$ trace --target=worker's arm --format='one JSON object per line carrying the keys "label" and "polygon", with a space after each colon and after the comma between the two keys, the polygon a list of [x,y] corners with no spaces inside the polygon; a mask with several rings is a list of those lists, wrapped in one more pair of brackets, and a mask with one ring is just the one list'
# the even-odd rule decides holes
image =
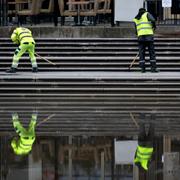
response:
{"label": "worker's arm", "polygon": [[134,22],[135,32],[136,36],[137,35],[137,31],[136,24]]}
{"label": "worker's arm", "polygon": [[18,35],[17,31],[15,30],[17,29],[15,29],[12,34],[11,36],[11,40],[14,42],[12,43],[19,44]]}
{"label": "worker's arm", "polygon": [[151,21],[153,29],[155,30],[156,28],[156,21],[154,17],[149,13],[147,15],[148,20]]}

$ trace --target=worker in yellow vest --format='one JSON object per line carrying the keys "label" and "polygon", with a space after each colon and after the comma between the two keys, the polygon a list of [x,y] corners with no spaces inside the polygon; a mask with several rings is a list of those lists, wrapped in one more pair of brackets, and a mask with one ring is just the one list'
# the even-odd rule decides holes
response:
{"label": "worker in yellow vest", "polygon": [[32,66],[32,72],[38,72],[38,68],[35,55],[35,42],[32,36],[32,32],[27,28],[21,27],[17,27],[13,32],[11,36],[11,39],[14,43],[19,45],[19,46],[15,51],[13,58],[13,61],[10,69],[5,72],[10,73],[15,73],[17,69],[19,60],[24,53],[27,52],[29,53],[29,56],[31,60]]}
{"label": "worker in yellow vest", "polygon": [[22,125],[19,120],[19,118],[18,114],[14,114],[12,115],[13,125],[16,131],[19,136],[19,138],[14,137],[11,142],[11,146],[13,150],[16,155],[25,155],[29,154],[32,149],[32,147],[36,137],[35,136],[35,129],[37,118],[37,114],[35,113],[33,114],[32,115],[31,120],[28,129],[25,129]]}
{"label": "worker in yellow vest", "polygon": [[143,171],[147,171],[149,167],[152,157],[153,152],[154,150],[153,146],[154,138],[154,126],[151,122],[150,124],[148,133],[146,134],[145,128],[145,124],[143,123],[140,124],[140,129],[138,137],[138,145],[136,150],[134,162],[139,168],[145,170]]}
{"label": "worker in yellow vest", "polygon": [[145,55],[146,47],[148,48],[150,57],[151,72],[158,72],[156,62],[156,56],[154,48],[154,32],[156,28],[155,20],[153,16],[143,8],[140,8],[138,13],[133,20],[135,24],[136,33],[138,38],[139,48],[139,65],[141,69],[141,72],[144,73],[146,72],[145,61]]}

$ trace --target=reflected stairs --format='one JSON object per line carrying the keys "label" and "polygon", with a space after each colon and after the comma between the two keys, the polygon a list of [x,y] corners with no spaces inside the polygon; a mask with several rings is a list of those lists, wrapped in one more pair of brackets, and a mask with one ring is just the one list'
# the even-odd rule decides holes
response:
{"label": "reflected stairs", "polygon": [[[28,124],[31,114],[34,110],[38,112],[38,122],[42,121],[50,115],[55,114],[51,119],[37,127],[37,133],[40,135],[50,135],[55,136],[72,134],[77,135],[89,134],[90,135],[136,135],[138,131],[137,125],[142,121],[139,118],[141,113],[145,113],[146,117],[144,121],[148,123],[153,121],[156,125],[157,134],[180,134],[180,72],[180,39],[174,38],[169,38],[165,39],[161,38],[155,40],[155,45],[157,57],[157,63],[160,73],[150,73],[150,72],[141,75],[137,60],[129,73],[128,69],[129,65],[138,52],[136,39],[112,39],[108,38],[100,39],[96,38],[92,39],[55,39],[51,38],[37,39],[36,52],[40,55],[48,59],[57,64],[56,66],[49,64],[45,61],[37,57],[39,68],[39,73],[35,74],[31,72],[31,65],[27,54],[20,61],[19,68],[17,74],[8,74],[4,71],[9,68],[11,64],[13,54],[16,46],[11,43],[10,39],[2,38],[0,41],[1,46],[0,57],[0,133],[14,132],[11,122],[11,113],[17,112],[26,126]],[[151,114],[155,115],[155,120],[151,119]],[[149,63],[147,57],[147,65]],[[150,71],[150,66],[147,70]]]}

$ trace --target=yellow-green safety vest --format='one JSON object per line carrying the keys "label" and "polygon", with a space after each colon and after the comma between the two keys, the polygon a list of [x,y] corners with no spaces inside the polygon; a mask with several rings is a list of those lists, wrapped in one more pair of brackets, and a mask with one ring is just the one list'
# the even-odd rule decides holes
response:
{"label": "yellow-green safety vest", "polygon": [[30,136],[28,137],[20,137],[20,139],[18,141],[18,145],[15,151],[16,154],[19,155],[25,154],[29,153],[32,149],[32,146],[35,140],[35,137],[34,136]]}
{"label": "yellow-green safety vest", "polygon": [[141,17],[139,20],[135,18],[134,17],[134,21],[136,25],[137,35],[138,37],[144,35],[153,35],[153,31],[152,24],[150,21],[149,22],[147,16],[148,12],[145,12]]}
{"label": "yellow-green safety vest", "polygon": [[153,146],[152,148],[150,147],[143,147],[138,145],[136,152],[136,157],[135,155],[134,163],[138,163],[138,162],[142,165],[140,166],[146,170],[148,170],[148,163],[150,160],[152,156],[153,150]]}
{"label": "yellow-green safety vest", "polygon": [[17,28],[13,31],[13,32],[11,36],[12,41],[17,44],[23,44],[25,42],[34,43],[35,45],[35,42],[32,36],[32,32],[27,28],[21,27]]}

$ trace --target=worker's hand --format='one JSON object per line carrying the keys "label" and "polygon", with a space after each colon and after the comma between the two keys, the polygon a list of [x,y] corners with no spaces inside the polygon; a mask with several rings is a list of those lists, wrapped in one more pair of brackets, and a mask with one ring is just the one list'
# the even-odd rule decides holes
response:
{"label": "worker's hand", "polygon": [[37,109],[36,111],[35,109],[32,114],[32,118],[37,119],[38,113]]}
{"label": "worker's hand", "polygon": [[157,30],[156,29],[156,23],[154,22],[152,22],[153,31]]}
{"label": "worker's hand", "polygon": [[17,113],[12,113],[12,119],[14,120],[19,119],[19,118]]}
{"label": "worker's hand", "polygon": [[17,40],[12,43],[19,45],[20,45],[19,41]]}

